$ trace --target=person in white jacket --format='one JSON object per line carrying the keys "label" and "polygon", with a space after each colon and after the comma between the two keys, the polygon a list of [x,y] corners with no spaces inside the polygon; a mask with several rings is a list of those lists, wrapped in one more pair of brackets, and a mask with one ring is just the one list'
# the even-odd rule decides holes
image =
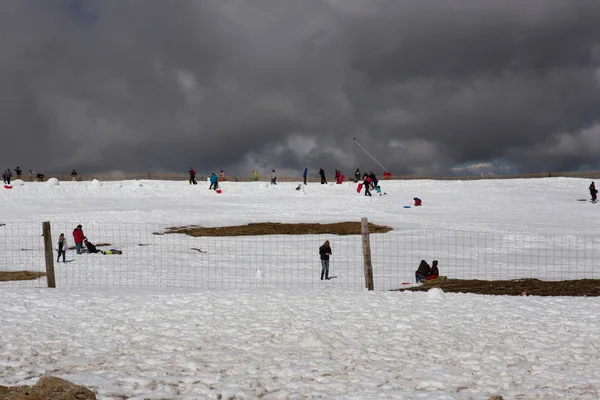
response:
{"label": "person in white jacket", "polygon": [[67,263],[66,262],[66,252],[68,248],[67,240],[66,239],[64,235],[64,233],[61,233],[58,240],[58,246],[57,251],[58,249],[58,255],[57,262],[60,262],[60,258],[62,254],[63,260],[63,262]]}

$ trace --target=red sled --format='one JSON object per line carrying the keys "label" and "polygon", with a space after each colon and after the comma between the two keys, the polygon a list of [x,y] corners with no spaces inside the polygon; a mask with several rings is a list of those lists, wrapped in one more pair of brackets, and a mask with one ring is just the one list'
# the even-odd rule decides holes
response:
{"label": "red sled", "polygon": [[4,185],[4,188],[7,189],[11,189],[14,188],[10,185]]}
{"label": "red sled", "polygon": [[221,194],[222,192],[222,190],[221,189],[217,189],[216,192],[217,194]]}
{"label": "red sled", "polygon": [[357,193],[360,193],[362,189],[363,185],[362,183],[359,183],[357,187]]}

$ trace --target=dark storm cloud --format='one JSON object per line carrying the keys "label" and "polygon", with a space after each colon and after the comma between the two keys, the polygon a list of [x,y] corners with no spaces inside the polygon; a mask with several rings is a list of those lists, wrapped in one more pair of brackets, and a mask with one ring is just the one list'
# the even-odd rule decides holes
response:
{"label": "dark storm cloud", "polygon": [[4,0],[0,5],[0,52],[0,95],[3,168],[18,166],[55,173],[75,167],[81,171],[184,171],[191,165],[203,173],[223,169],[246,176],[253,168],[265,173],[275,167],[279,172],[339,168],[349,173],[356,168],[379,170],[378,166],[351,141],[354,136],[388,169],[396,173],[446,174],[453,165],[475,160],[507,159],[526,171],[578,169],[596,166],[600,146],[600,6],[597,1],[545,0],[495,2],[491,0],[424,1],[378,0],[263,0],[245,1],[223,0],[32,1]]}

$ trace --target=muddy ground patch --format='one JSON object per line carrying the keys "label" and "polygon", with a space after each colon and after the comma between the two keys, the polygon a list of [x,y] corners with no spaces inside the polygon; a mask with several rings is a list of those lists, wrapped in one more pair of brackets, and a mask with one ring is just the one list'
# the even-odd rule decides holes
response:
{"label": "muddy ground patch", "polygon": [[47,274],[42,272],[24,271],[0,271],[0,282],[10,281],[27,280],[34,280],[46,275]]}
{"label": "muddy ground patch", "polygon": [[[251,223],[246,225],[219,227],[186,226],[178,227],[171,227],[167,228],[166,234],[178,233],[196,237],[209,236],[247,236],[270,235],[316,235],[323,234],[346,235],[356,235],[361,234],[361,226],[360,222],[345,222],[325,224],[315,223],[279,223],[267,222],[265,223]],[[369,233],[385,233],[391,231],[391,227],[368,223]]]}
{"label": "muddy ground patch", "polygon": [[600,280],[594,279],[590,279],[559,281],[544,281],[536,279],[525,279],[496,281],[474,280],[448,279],[449,280],[439,282],[425,283],[421,286],[404,289],[401,288],[396,290],[423,291],[427,291],[432,288],[437,287],[441,289],[445,292],[458,293],[468,293],[494,295],[504,295],[519,296],[523,295],[546,296],[575,296],[580,297],[587,296],[591,296],[595,297],[600,296]]}

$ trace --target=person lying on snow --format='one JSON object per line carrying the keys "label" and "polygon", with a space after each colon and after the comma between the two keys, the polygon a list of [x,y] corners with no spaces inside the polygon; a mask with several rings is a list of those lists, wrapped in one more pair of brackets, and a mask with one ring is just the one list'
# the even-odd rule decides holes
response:
{"label": "person lying on snow", "polygon": [[106,251],[104,251],[98,250],[96,246],[88,240],[85,240],[85,244],[88,253],[100,253],[105,255],[118,254],[122,254],[122,252],[123,251],[112,248]]}
{"label": "person lying on snow", "polygon": [[421,260],[420,264],[418,268],[415,272],[415,277],[416,283],[420,283],[422,281],[426,280],[428,276],[430,276],[431,272],[431,268],[428,263],[424,260]]}

